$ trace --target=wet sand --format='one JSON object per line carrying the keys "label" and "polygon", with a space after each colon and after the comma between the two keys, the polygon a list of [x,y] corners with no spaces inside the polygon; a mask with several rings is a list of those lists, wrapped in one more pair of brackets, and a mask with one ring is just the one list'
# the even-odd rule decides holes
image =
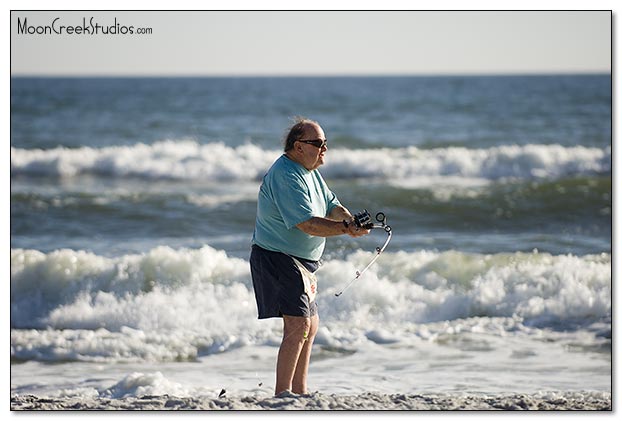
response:
{"label": "wet sand", "polygon": [[612,409],[611,393],[558,392],[530,394],[476,395],[454,394],[391,394],[367,393],[356,395],[327,395],[315,392],[307,395],[286,394],[279,397],[234,396],[215,398],[206,397],[182,398],[167,395],[131,397],[119,399],[72,397],[38,397],[31,395],[12,395],[11,400],[11,410],[121,410],[125,411],[156,410],[229,410],[238,411],[279,410],[428,410],[441,411],[472,410],[514,410],[559,411],[574,410],[587,411]]}

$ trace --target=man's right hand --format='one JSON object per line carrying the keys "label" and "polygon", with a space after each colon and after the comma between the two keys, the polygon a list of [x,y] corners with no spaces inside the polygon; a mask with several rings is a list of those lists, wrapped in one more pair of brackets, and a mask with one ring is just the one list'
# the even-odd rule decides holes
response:
{"label": "man's right hand", "polygon": [[346,221],[348,226],[347,225],[346,232],[347,234],[354,238],[363,236],[368,234],[372,231],[370,229],[360,228],[355,224],[354,218],[352,218],[348,221]]}

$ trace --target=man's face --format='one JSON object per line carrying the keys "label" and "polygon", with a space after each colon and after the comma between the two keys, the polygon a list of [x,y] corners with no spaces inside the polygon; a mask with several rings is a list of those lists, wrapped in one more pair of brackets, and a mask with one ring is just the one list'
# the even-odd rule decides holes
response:
{"label": "man's face", "polygon": [[[303,137],[298,142],[301,147],[302,153],[302,164],[310,171],[315,169],[324,164],[324,156],[328,146],[325,144],[326,138],[324,133],[321,127],[317,125],[309,125],[306,129]],[[316,145],[309,143],[304,143],[309,141],[317,141],[316,144],[325,143],[321,146]]]}

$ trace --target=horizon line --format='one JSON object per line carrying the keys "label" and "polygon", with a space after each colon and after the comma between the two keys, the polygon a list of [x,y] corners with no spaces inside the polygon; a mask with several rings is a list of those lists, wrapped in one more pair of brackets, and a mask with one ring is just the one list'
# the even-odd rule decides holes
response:
{"label": "horizon line", "polygon": [[11,73],[10,78],[348,78],[381,77],[457,77],[510,76],[549,76],[612,75],[611,70],[565,70],[563,71],[519,71],[497,72],[437,72],[405,73],[319,73],[196,73],[77,73]]}

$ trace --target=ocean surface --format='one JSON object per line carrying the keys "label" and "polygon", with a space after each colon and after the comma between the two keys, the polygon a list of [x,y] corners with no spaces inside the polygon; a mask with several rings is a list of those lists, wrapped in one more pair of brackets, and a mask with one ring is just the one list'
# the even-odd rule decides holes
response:
{"label": "ocean surface", "polygon": [[612,247],[611,75],[551,76],[288,78],[11,78],[11,280],[10,284],[11,393],[45,396],[123,397],[165,393],[180,396],[217,396],[223,388],[230,395],[272,395],[274,386],[274,368],[282,331],[280,319],[258,321],[248,262],[259,184],[268,167],[282,152],[281,139],[296,114],[312,118],[321,124],[330,142],[322,175],[344,205],[352,211],[384,212],[394,236],[377,262],[340,297],[334,297],[372,258],[387,236],[378,229],[365,238],[329,237],[319,277],[320,326],[310,367],[309,388],[324,393],[511,393],[549,391],[611,391]]}

